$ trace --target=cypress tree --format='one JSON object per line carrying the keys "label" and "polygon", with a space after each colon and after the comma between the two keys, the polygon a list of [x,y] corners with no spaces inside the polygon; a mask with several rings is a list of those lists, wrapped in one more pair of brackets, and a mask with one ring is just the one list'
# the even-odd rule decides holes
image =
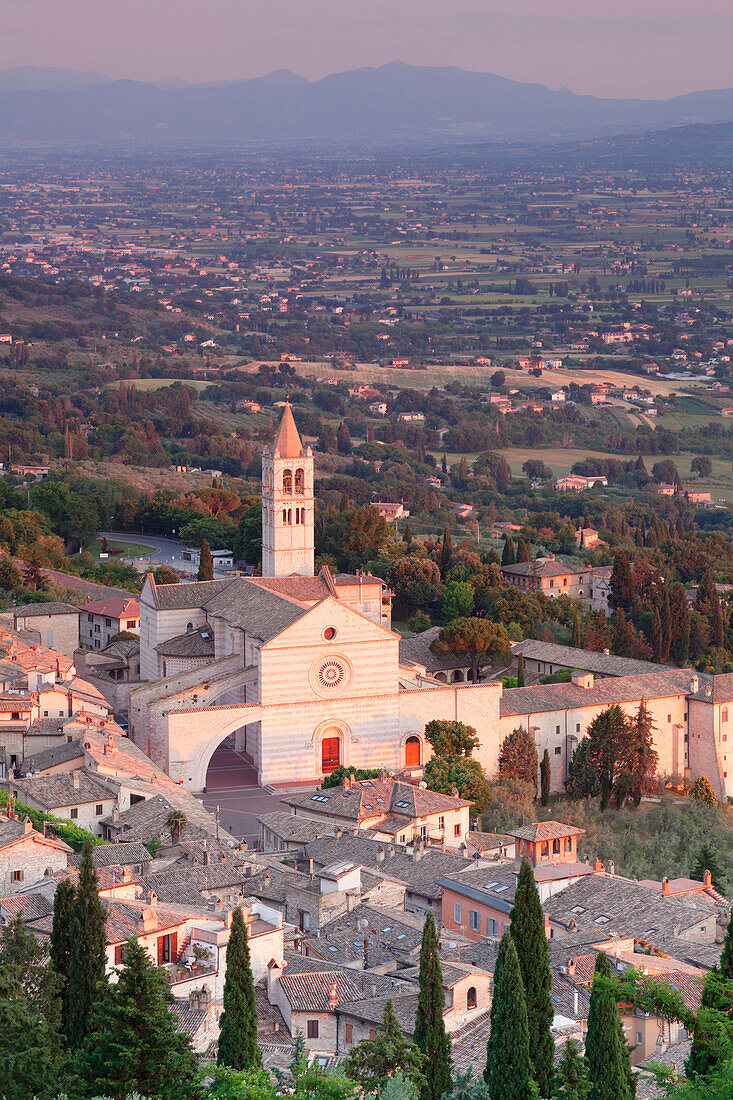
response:
{"label": "cypress tree", "polygon": [[414,1037],[414,1042],[424,1056],[428,1072],[420,1093],[420,1100],[440,1100],[444,1093],[449,1094],[452,1088],[452,1063],[450,1041],[445,1029],[443,1014],[445,1002],[437,932],[432,912],[428,912],[424,924],[421,949],[419,975],[419,992]]}
{"label": "cypress tree", "polygon": [[[715,848],[705,842],[700,848],[697,853],[690,877],[695,880],[702,881],[704,872],[709,871],[711,875],[711,883],[714,889],[721,893],[725,893],[725,874],[720,862]],[[729,944],[733,931],[729,925],[720,966],[723,971],[723,958],[729,950],[729,964],[730,973],[725,976],[733,979],[733,943]]]}
{"label": "cypress tree", "polygon": [[164,972],[155,965],[144,948],[133,938],[126,943],[124,963],[117,982],[109,985],[95,1009],[92,1025],[75,1060],[75,1075],[82,1087],[81,1096],[108,1096],[114,1100],[122,1100],[135,1092],[161,1100],[198,1100],[202,1093],[198,1080],[197,1061],[187,1036],[178,1032],[171,1008],[172,998]]}
{"label": "cypress tree", "polygon": [[529,1047],[533,1073],[542,1097],[549,1097],[554,1057],[554,1042],[551,1030],[554,1013],[551,997],[552,982],[549,951],[545,929],[544,916],[531,864],[525,858],[520,868],[511,917],[510,933],[517,952],[524,991],[529,1032]]}
{"label": "cypress tree", "polygon": [[529,551],[526,543],[524,539],[520,538],[518,542],[517,551],[517,563],[523,563],[529,561],[530,559]]}
{"label": "cypress tree", "polygon": [[633,1100],[634,1093],[629,1086],[628,1051],[623,1036],[619,1014],[612,992],[601,980],[611,976],[610,963],[604,952],[598,952],[596,959],[595,975],[591,992],[585,1048],[589,1079],[591,1083],[590,1100]]}
{"label": "cypress tree", "polygon": [[50,939],[50,958],[51,966],[58,978],[58,990],[62,1007],[62,1020],[68,1019],[69,1011],[69,992],[72,950],[71,931],[75,897],[75,889],[70,880],[64,879],[58,885],[54,899],[53,923]]}
{"label": "cypress tree", "polygon": [[672,640],[670,654],[675,663],[682,666],[688,661],[690,642],[690,613],[685,591],[682,585],[678,583],[670,587],[670,606],[672,625]]}
{"label": "cypress tree", "polygon": [[450,568],[453,557],[453,541],[450,536],[450,532],[446,526],[443,531],[443,544],[440,549],[440,574],[444,577]]}
{"label": "cypress tree", "polygon": [[663,598],[660,617],[661,625],[661,635],[660,656],[662,661],[667,661],[670,653],[672,631],[671,618],[671,611],[668,593],[665,591]]}
{"label": "cypress tree", "polygon": [[573,616],[572,625],[572,647],[579,649],[582,648],[582,639],[580,615],[576,612]]}
{"label": "cypress tree", "polygon": [[98,893],[98,881],[92,858],[92,839],[86,839],[79,870],[79,881],[73,905],[70,934],[71,948],[68,994],[68,1013],[64,1022],[68,1046],[78,1047],[89,1030],[93,1010],[102,993],[105,980],[105,926],[106,914]]}
{"label": "cypress tree", "polygon": [[724,940],[724,944],[718,969],[720,976],[725,980],[733,980],[733,909],[732,909]]}
{"label": "cypress tree", "polygon": [[541,788],[541,801],[543,806],[549,805],[551,780],[551,769],[550,758],[548,749],[545,749],[542,760],[540,764]]}
{"label": "cypress tree", "polygon": [[208,581],[213,580],[213,561],[208,540],[204,539],[202,545],[200,552],[200,558],[197,576],[198,581]]}
{"label": "cypress tree", "polygon": [[490,1032],[487,1044],[487,1061],[484,1074],[490,1100],[531,1100],[534,1090],[527,1011],[517,950],[511,935],[508,931],[501,939],[494,975],[494,983],[490,1019]]}
{"label": "cypress tree", "polygon": [[588,1080],[584,1064],[574,1040],[567,1040],[558,1067],[556,1079],[556,1090],[553,1094],[554,1100],[587,1100],[592,1085]]}
{"label": "cypress tree", "polygon": [[516,563],[516,557],[514,544],[510,534],[508,535],[505,541],[502,554],[501,563],[503,565],[510,565]]}
{"label": "cypress tree", "polygon": [[521,652],[518,657],[517,668],[517,687],[525,687],[524,661],[524,656]]}
{"label": "cypress tree", "polygon": [[220,1021],[220,1033],[218,1047],[218,1064],[241,1070],[258,1069],[261,1065],[261,1058],[257,1042],[257,1021],[254,986],[251,968],[247,931],[241,910],[236,909],[233,913],[226,955],[226,976],[223,994],[223,1010]]}
{"label": "cypress tree", "polygon": [[724,623],[721,605],[719,599],[716,598],[715,610],[713,619],[712,634],[713,645],[719,648],[723,646],[724,640]]}

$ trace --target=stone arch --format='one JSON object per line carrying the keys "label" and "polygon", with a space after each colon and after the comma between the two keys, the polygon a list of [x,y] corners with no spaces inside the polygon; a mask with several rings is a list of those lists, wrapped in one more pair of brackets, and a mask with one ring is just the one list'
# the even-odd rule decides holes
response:
{"label": "stone arch", "polygon": [[462,683],[464,678],[462,670],[456,668],[451,674],[451,682],[456,683]]}
{"label": "stone arch", "polygon": [[447,674],[444,672],[437,672],[435,675],[435,679],[443,683],[447,683]]}
{"label": "stone arch", "polygon": [[183,781],[183,785],[193,791],[201,791],[205,788],[208,769],[212,757],[217,748],[232,734],[248,725],[255,725],[259,723],[260,712],[258,707],[253,707],[249,716],[244,708],[236,708],[238,715],[222,721],[221,725],[208,736],[199,740],[194,744],[186,744],[186,739],[180,744],[179,751],[181,755],[178,761],[171,759],[170,773],[172,778]]}
{"label": "stone arch", "polygon": [[403,748],[405,767],[417,767],[421,766],[423,759],[423,747],[422,740],[419,735],[412,733],[405,739]]}
{"label": "stone arch", "polygon": [[282,485],[283,493],[288,495],[292,494],[292,470],[289,468],[284,468],[282,475]]}
{"label": "stone arch", "polygon": [[295,477],[294,481],[295,493],[298,495],[303,495],[305,491],[305,471],[301,466],[295,469]]}
{"label": "stone arch", "polygon": [[[351,732],[347,724],[342,719],[328,719],[317,726],[314,732],[315,768],[315,774],[327,774],[340,766],[348,766],[350,762],[350,753],[349,749]],[[336,749],[339,755],[336,759]]]}

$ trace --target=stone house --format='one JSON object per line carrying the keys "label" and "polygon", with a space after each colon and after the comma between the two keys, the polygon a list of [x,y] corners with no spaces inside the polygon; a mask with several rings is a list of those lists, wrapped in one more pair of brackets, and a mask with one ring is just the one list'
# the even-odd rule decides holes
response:
{"label": "stone house", "polygon": [[46,836],[34,829],[28,817],[22,820],[16,817],[0,815],[0,894],[4,897],[40,880],[50,871],[59,871],[65,868],[72,849],[64,842],[52,836]]}
{"label": "stone house", "polygon": [[16,631],[34,632],[38,636],[39,644],[57,650],[72,658],[79,645],[79,611],[74,605],[58,602],[25,604],[13,610],[14,627]]}

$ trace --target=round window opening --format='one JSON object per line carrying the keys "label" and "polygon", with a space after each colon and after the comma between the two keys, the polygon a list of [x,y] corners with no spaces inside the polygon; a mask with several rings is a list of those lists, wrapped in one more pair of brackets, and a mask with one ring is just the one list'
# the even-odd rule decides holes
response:
{"label": "round window opening", "polygon": [[343,663],[335,659],[323,661],[318,670],[317,677],[319,685],[322,689],[333,690],[339,688],[344,684],[347,676],[347,671]]}
{"label": "round window opening", "polygon": [[328,627],[323,631],[323,636],[325,640],[330,641],[335,639],[337,635],[337,630],[333,627]]}

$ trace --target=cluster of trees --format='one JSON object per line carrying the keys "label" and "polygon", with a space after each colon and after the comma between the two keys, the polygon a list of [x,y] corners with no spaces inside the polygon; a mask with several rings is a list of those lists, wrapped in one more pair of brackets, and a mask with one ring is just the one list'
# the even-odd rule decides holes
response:
{"label": "cluster of trees", "polygon": [[571,761],[566,782],[567,790],[573,797],[600,796],[602,810],[607,808],[613,797],[619,810],[630,797],[638,806],[642,797],[654,789],[658,758],[653,741],[654,723],[643,698],[635,716],[629,719],[620,706],[615,704],[598,714],[589,725],[586,737],[580,742]]}
{"label": "cluster of trees", "polygon": [[428,788],[439,793],[458,796],[473,802],[471,813],[478,816],[486,810],[491,800],[491,788],[480,763],[472,758],[472,753],[479,743],[476,728],[458,721],[435,719],[425,725],[425,737],[431,746],[434,754],[424,768],[424,778]]}

